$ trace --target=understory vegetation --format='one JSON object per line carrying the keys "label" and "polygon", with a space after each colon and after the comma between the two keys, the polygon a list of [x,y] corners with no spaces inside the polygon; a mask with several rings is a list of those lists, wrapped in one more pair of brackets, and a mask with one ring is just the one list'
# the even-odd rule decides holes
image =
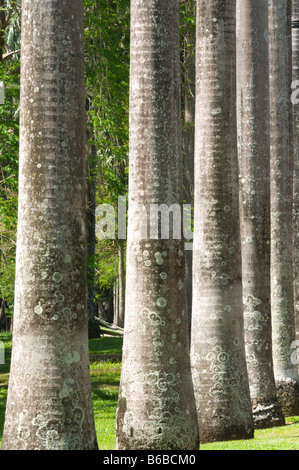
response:
{"label": "understory vegetation", "polygon": [[[92,383],[93,404],[97,437],[100,450],[115,450],[115,427],[116,411],[120,379],[122,351],[122,338],[105,336],[100,338],[89,340],[90,362],[90,367]],[[299,416],[286,418],[286,426],[255,431],[254,439],[238,441],[218,442],[201,445],[200,450],[299,450]],[[12,333],[0,333],[0,339],[5,346],[5,364],[0,365],[0,440],[2,439],[7,391],[12,343]]]}

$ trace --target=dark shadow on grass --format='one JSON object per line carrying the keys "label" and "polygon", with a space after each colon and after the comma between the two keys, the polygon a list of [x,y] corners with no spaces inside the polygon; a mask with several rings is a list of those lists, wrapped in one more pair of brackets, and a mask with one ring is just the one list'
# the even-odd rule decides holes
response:
{"label": "dark shadow on grass", "polygon": [[96,389],[98,390],[93,390],[92,393],[94,395],[102,400],[113,401],[117,402],[118,398],[118,390],[104,389]]}
{"label": "dark shadow on grass", "polygon": [[94,354],[92,353],[89,355],[90,359],[90,363],[98,361],[103,362],[109,361],[113,363],[120,363],[122,359],[122,356],[117,354]]}
{"label": "dark shadow on grass", "polygon": [[101,415],[105,416],[109,415],[114,416],[116,411],[118,400],[118,390],[112,390],[114,391],[103,389],[97,390],[92,390],[92,397],[94,406],[94,410],[96,410]]}
{"label": "dark shadow on grass", "polygon": [[122,352],[123,338],[113,337],[100,337],[102,338],[90,339],[89,342],[89,351],[91,356],[96,355],[113,355],[117,357],[121,356]]}
{"label": "dark shadow on grass", "polygon": [[118,388],[120,384],[120,379],[119,377],[115,378],[109,378],[104,376],[104,374],[91,372],[92,382],[92,389],[94,389],[98,390],[98,388],[111,386],[116,387]]}

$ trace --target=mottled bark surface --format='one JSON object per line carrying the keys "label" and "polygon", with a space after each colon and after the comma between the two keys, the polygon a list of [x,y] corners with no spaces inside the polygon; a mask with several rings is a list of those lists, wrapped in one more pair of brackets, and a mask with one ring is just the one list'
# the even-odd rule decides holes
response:
{"label": "mottled bark surface", "polygon": [[240,192],[241,238],[242,258],[242,273],[246,356],[255,428],[266,428],[284,424],[284,417],[276,395],[272,356],[271,313],[270,298],[270,152],[269,129],[269,64],[268,41],[268,0],[237,0],[237,110]]}
{"label": "mottled bark surface", "polygon": [[[270,128],[271,162],[271,296],[273,356],[275,378],[277,385],[277,395],[282,404],[284,414],[299,415],[298,374],[297,365],[292,363],[292,343],[295,339],[295,329],[293,291],[293,253],[292,222],[293,184],[292,118],[291,97],[292,67],[291,48],[291,0],[282,1],[278,0],[270,0],[269,5],[270,96]],[[293,392],[288,397],[291,384],[293,384]]]}
{"label": "mottled bark surface", "polygon": [[196,109],[195,132],[195,213],[193,277],[193,296],[191,358],[194,386],[199,418],[201,442],[249,438],[253,438],[253,423],[245,356],[243,324],[238,179],[236,110],[236,39],[235,32],[236,2],[198,0],[197,5]]}
{"label": "mottled bark surface", "polygon": [[15,302],[12,358],[4,432],[2,446],[6,450],[44,450],[97,449],[94,427],[88,355],[87,326],[86,255],[85,108],[83,54],[83,1],[47,0],[24,0],[22,4],[21,124],[20,140],[19,219],[18,224]]}
{"label": "mottled bark surface", "polygon": [[199,445],[196,412],[190,368],[188,340],[188,325],[186,308],[184,244],[183,239],[162,239],[161,230],[157,239],[150,237],[150,231],[142,240],[137,227],[145,221],[140,208],[143,204],[148,211],[150,204],[182,204],[182,166],[181,151],[179,43],[178,0],[132,0],[131,5],[131,70],[130,93],[130,158],[127,257],[126,312],[122,371],[117,415],[116,444],[118,449],[142,449],[159,450],[184,449],[197,450]]}

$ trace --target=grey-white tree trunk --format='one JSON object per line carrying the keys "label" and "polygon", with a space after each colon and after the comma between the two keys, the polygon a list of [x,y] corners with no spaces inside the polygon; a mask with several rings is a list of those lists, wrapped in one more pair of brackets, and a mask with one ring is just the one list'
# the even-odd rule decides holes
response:
{"label": "grey-white tree trunk", "polygon": [[291,31],[291,1],[270,0],[269,6],[270,96],[270,134],[271,156],[271,301],[272,321],[273,355],[274,369],[278,398],[282,405],[285,415],[299,415],[299,382],[297,365],[292,362],[292,344],[295,339],[295,327],[293,293],[293,251],[292,228],[293,186],[292,184],[293,169],[291,86],[292,76]]}
{"label": "grey-white tree trunk", "polygon": [[270,299],[270,151],[269,128],[269,62],[268,27],[268,0],[237,0],[237,113],[238,135],[240,190],[241,241],[242,255],[242,274],[246,355],[255,428],[267,428],[284,424],[284,417],[276,395],[272,356],[271,312]]}
{"label": "grey-white tree trunk", "polygon": [[191,352],[192,371],[198,412],[201,442],[252,438],[254,429],[245,356],[243,322],[238,177],[236,109],[236,1],[197,0],[196,80],[195,151],[195,202],[193,272],[193,298]]}
{"label": "grey-white tree trunk", "polygon": [[4,450],[80,450],[97,449],[93,414],[88,356],[86,266],[86,193],[84,64],[83,47],[83,1],[50,0],[22,0],[22,35],[19,205],[13,345],[5,424],[2,446]]}
{"label": "grey-white tree trunk", "polygon": [[292,3],[292,79],[293,83],[292,90],[293,129],[293,148],[294,162],[293,193],[294,197],[293,204],[293,230],[294,252],[294,308],[295,316],[296,338],[297,342],[299,339],[299,96],[299,25],[299,4],[297,0],[293,0]]}
{"label": "grey-white tree trunk", "polygon": [[[197,450],[199,445],[197,421],[190,366],[185,287],[184,241],[180,235],[176,240],[176,229],[181,226],[179,216],[182,210],[181,106],[180,97],[179,18],[179,4],[177,0],[131,0],[131,67],[130,90],[130,153],[126,296],[126,308],[122,371],[117,416],[116,445],[119,450],[135,449],[162,450],[182,449]],[[162,213],[160,229],[155,223],[150,224],[149,210],[151,204],[165,204],[168,209],[173,203],[175,225],[169,236],[161,231],[169,226],[164,223]],[[148,215],[146,225],[146,210]]]}

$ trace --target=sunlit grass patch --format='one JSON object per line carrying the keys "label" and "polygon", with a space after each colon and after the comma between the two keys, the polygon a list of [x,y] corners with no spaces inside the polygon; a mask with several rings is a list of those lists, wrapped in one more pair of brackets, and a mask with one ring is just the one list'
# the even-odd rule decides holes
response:
{"label": "sunlit grass patch", "polygon": [[204,444],[200,446],[201,450],[299,450],[299,417],[286,418],[287,425],[285,426],[270,428],[262,430],[255,430],[254,439],[234,441],[229,441]]}
{"label": "sunlit grass patch", "polygon": [[121,367],[121,362],[116,363],[111,361],[97,362],[99,361],[90,364],[91,372],[92,389],[93,399],[93,405],[97,437],[100,450],[111,450],[115,449],[115,430],[116,412],[118,397]]}
{"label": "sunlit grass patch", "polygon": [[[90,369],[92,388],[93,406],[99,450],[115,450],[115,425],[121,370],[122,338],[114,337],[101,337],[101,338],[89,340],[90,360]],[[287,426],[260,430],[256,430],[254,439],[238,441],[219,442],[208,444],[201,444],[200,450],[299,450],[299,417],[286,418]],[[11,352],[11,334],[1,334],[0,339],[5,345],[5,364],[0,366],[0,443],[2,436],[4,421]]]}
{"label": "sunlit grass patch", "polygon": [[115,430],[116,412],[118,397],[121,368],[122,338],[114,337],[101,337],[103,338],[89,340],[91,381],[92,383],[93,405],[97,437],[100,450],[115,450]]}

